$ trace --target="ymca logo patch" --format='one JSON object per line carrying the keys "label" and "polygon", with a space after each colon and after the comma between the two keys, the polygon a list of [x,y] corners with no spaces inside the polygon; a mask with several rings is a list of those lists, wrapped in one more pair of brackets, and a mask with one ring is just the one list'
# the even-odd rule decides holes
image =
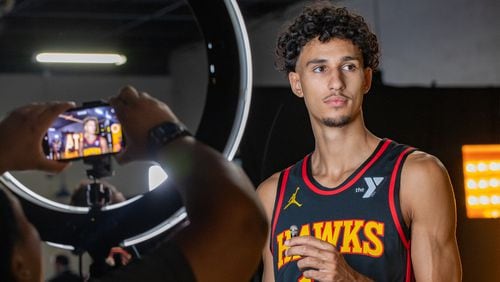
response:
{"label": "ymca logo patch", "polygon": [[379,185],[384,179],[384,177],[365,177],[364,179],[366,184],[368,188],[360,187],[356,188],[355,191],[357,193],[364,193],[362,197],[363,198],[370,198],[374,196],[376,192],[376,190]]}

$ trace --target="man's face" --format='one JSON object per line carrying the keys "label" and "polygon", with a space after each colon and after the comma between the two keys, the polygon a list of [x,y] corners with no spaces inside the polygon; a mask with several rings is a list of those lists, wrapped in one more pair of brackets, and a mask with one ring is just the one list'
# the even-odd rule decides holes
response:
{"label": "man's face", "polygon": [[93,120],[88,120],[85,124],[84,128],[87,133],[90,133],[95,134],[97,126],[96,127],[96,122]]}
{"label": "man's face", "polygon": [[304,45],[296,65],[296,71],[289,74],[289,80],[293,91],[298,97],[303,97],[309,112],[311,119],[330,127],[341,127],[360,117],[363,95],[367,93],[371,84],[372,71],[368,68],[363,68],[362,52],[350,40],[333,39],[325,43],[320,42],[317,38]]}

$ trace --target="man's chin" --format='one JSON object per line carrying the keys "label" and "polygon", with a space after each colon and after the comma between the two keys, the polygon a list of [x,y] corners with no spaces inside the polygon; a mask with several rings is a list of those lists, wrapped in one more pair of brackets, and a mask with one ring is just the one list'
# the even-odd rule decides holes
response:
{"label": "man's chin", "polygon": [[322,120],[323,125],[327,126],[328,127],[340,128],[345,126],[349,124],[351,122],[351,118],[347,116],[342,116],[344,117],[334,118],[326,118]]}

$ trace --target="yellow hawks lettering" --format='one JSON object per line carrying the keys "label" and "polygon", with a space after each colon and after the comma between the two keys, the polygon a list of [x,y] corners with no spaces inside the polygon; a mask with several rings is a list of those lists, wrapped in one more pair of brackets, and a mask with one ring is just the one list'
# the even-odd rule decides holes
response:
{"label": "yellow hawks lettering", "polygon": [[[381,238],[384,237],[384,223],[382,222],[359,220],[339,220],[335,221],[324,221],[301,225],[299,236],[312,236],[336,246],[340,253],[361,255],[373,257],[380,257],[384,251],[384,246]],[[276,235],[278,263],[278,269],[290,262],[299,259],[299,256],[290,257],[284,255],[287,248],[284,244],[285,241],[291,238],[290,230],[286,230]],[[362,234],[364,235],[364,240],[359,236]]]}

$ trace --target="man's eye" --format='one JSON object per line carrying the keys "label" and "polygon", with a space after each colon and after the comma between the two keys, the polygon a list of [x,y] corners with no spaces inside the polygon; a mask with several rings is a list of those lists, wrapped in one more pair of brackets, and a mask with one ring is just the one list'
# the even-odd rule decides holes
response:
{"label": "man's eye", "polygon": [[353,64],[347,64],[342,66],[342,70],[351,71],[355,70],[356,68],[357,67]]}
{"label": "man's eye", "polygon": [[324,66],[320,66],[313,68],[313,72],[318,73],[322,72],[326,69],[325,68]]}

